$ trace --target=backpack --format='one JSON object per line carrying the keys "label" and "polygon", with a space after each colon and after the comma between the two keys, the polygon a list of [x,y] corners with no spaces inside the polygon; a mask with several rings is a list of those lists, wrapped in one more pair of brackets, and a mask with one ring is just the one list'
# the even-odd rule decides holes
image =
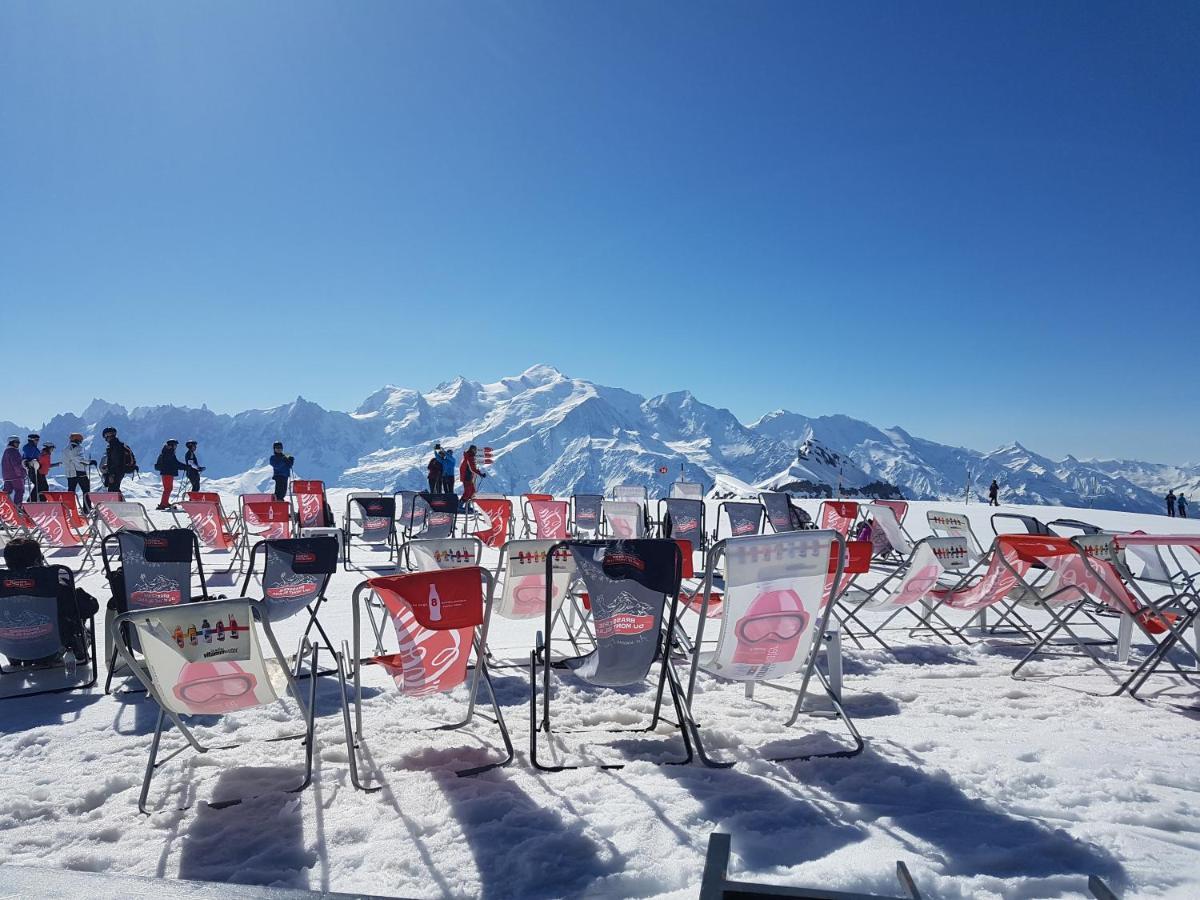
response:
{"label": "backpack", "polygon": [[136,458],[131,449],[126,444],[122,444],[124,464],[124,468],[126,472],[132,472],[138,469]]}

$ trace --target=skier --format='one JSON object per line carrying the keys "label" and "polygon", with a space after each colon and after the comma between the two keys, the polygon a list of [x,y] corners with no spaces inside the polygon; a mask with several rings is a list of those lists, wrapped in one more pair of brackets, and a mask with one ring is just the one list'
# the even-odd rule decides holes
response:
{"label": "skier", "polygon": [[20,451],[20,438],[15,435],[9,437],[3,455],[0,470],[3,481],[3,492],[11,498],[12,502],[18,509],[22,508],[24,500],[24,490],[25,472]]}
{"label": "skier", "polygon": [[155,463],[155,470],[160,473],[162,481],[162,495],[157,510],[162,511],[173,509],[171,502],[171,494],[173,490],[175,477],[182,471],[186,470],[185,464],[179,461],[176,454],[178,443],[178,439],[169,439],[165,443]]}
{"label": "skier", "polygon": [[1173,489],[1169,489],[1166,499],[1167,513],[1169,517],[1176,517],[1176,496]]}
{"label": "skier", "polygon": [[36,502],[40,499],[38,474],[41,452],[39,446],[40,436],[36,433],[30,433],[27,437],[27,443],[21,448],[21,458],[26,471],[26,478],[30,483],[29,502]]}
{"label": "skier", "polygon": [[39,466],[37,478],[38,482],[38,490],[39,496],[43,496],[50,488],[47,478],[49,472],[51,468],[61,464],[52,462],[52,451],[56,449],[56,445],[48,442],[43,446],[42,451],[39,457]]}
{"label": "skier", "polygon": [[272,469],[275,488],[274,492],[275,500],[282,501],[286,499],[289,480],[294,462],[294,457],[283,453],[283,443],[278,441],[273,444],[273,453],[269,460]]}
{"label": "skier", "polygon": [[989,495],[989,506],[999,506],[998,499],[999,486],[997,480],[993,479],[989,487],[988,493]]}
{"label": "skier", "polygon": [[85,459],[82,447],[83,435],[77,432],[69,435],[69,443],[63,454],[64,475],[67,479],[68,490],[73,494],[82,489],[83,496],[81,507],[82,511],[86,513],[91,511],[91,504],[88,495],[91,489],[88,466],[97,464],[95,460]]}
{"label": "skier", "polygon": [[433,454],[427,465],[427,479],[429,487],[429,493],[441,493],[442,465],[442,449],[440,443],[434,445]]}
{"label": "skier", "polygon": [[102,430],[102,436],[108,444],[101,465],[102,476],[106,490],[117,493],[121,492],[121,481],[125,476],[138,471],[136,459],[129,447],[119,440],[117,430],[110,426]]}
{"label": "skier", "polygon": [[1187,518],[1187,501],[1185,496],[1181,491],[1178,497],[1177,502],[1178,516],[1181,518]]}
{"label": "skier", "polygon": [[[59,592],[57,598],[57,616],[61,643],[73,652],[77,662],[88,662],[88,644],[84,630],[83,622],[97,614],[99,607],[96,598],[82,589],[69,590],[72,583],[69,570],[63,566],[50,566],[59,572]],[[15,572],[46,566],[40,546],[36,540],[28,538],[15,538],[5,546],[3,553],[5,564],[10,571]],[[40,659],[15,660],[25,666],[41,666],[55,664],[60,658],[57,653]]]}
{"label": "skier", "polygon": [[194,440],[188,440],[185,445],[186,449],[184,461],[186,468],[186,475],[192,492],[200,492],[200,473],[207,468],[199,464],[197,453],[198,442]]}
{"label": "skier", "polygon": [[454,489],[456,462],[452,449],[448,448],[443,450],[442,465],[442,493],[453,494]]}
{"label": "skier", "polygon": [[463,485],[462,503],[464,508],[474,495],[476,491],[476,477],[481,479],[487,477],[487,473],[480,470],[477,465],[476,461],[477,447],[473,443],[465,452],[460,467],[459,477]]}

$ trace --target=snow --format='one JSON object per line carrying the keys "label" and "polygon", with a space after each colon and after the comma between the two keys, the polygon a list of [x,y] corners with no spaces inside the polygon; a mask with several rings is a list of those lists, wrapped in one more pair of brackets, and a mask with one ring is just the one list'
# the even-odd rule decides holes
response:
{"label": "snow", "polygon": [[[300,772],[300,743],[250,743],[240,750],[183,755],[163,765],[151,789],[152,816],[137,815],[136,800],[155,717],[154,706],[141,695],[105,696],[99,691],[5,701],[0,711],[0,844],[6,864],[421,897],[695,896],[710,831],[731,832],[738,878],[894,894],[893,861],[905,859],[926,897],[1081,897],[1088,872],[1098,874],[1123,897],[1200,896],[1200,781],[1195,696],[1164,677],[1149,702],[1090,695],[1053,681],[1015,681],[1007,675],[1019,651],[1003,638],[954,647],[895,635],[899,657],[845,645],[846,704],[868,746],[858,758],[785,764],[762,761],[755,748],[787,738],[780,711],[746,699],[740,691],[706,685],[697,700],[716,752],[737,754],[733,770],[650,764],[679,750],[678,737],[617,735],[591,746],[596,758],[628,760],[625,769],[536,774],[528,763],[528,681],[522,668],[496,670],[497,691],[519,756],[512,766],[471,779],[453,772],[499,746],[493,726],[481,720],[461,733],[421,730],[460,711],[464,696],[402,699],[378,670],[364,670],[367,773],[386,784],[379,794],[356,793],[349,782],[336,679],[320,678],[314,784],[300,795],[279,791]],[[584,692],[560,681],[552,707],[563,720],[629,727],[649,698],[615,691]],[[1200,532],[1200,522],[1081,509],[1004,507],[1048,519],[1066,515],[1114,528]],[[199,729],[224,745],[289,727],[279,707],[209,721]],[[350,637],[350,594],[361,572],[336,576],[322,621],[338,641]],[[490,643],[498,657],[526,662],[536,625],[495,620]],[[980,536],[989,535],[986,506],[916,502],[905,523],[916,538],[923,535],[926,509],[966,510]],[[839,731],[828,719],[802,719],[789,738],[802,743],[832,741]],[[1038,663],[1034,673],[1087,671],[1076,659]],[[241,806],[215,810],[202,800],[259,793]],[[1070,680],[1098,692],[1109,688],[1100,674]],[[285,648],[299,636],[299,621],[277,629]],[[90,572],[81,584],[101,597],[101,577]],[[212,590],[233,595],[237,588],[215,580]],[[755,700],[776,703],[761,689]]]}

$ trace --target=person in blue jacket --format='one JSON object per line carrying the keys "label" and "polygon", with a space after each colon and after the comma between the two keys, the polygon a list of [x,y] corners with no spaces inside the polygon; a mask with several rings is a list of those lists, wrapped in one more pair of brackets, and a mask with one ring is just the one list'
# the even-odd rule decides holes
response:
{"label": "person in blue jacket", "polygon": [[26,476],[30,484],[29,502],[38,502],[40,498],[39,491],[39,482],[38,478],[41,450],[39,446],[40,435],[36,433],[30,433],[27,438],[27,443],[22,447],[21,454],[22,463],[26,470]]}
{"label": "person in blue jacket", "polygon": [[269,460],[272,468],[275,488],[274,493],[276,500],[282,501],[286,499],[289,480],[294,462],[294,457],[283,452],[283,443],[278,441],[273,444],[273,453]]}
{"label": "person in blue jacket", "polygon": [[442,493],[453,494],[454,490],[456,463],[453,450],[449,448],[445,448],[442,460]]}

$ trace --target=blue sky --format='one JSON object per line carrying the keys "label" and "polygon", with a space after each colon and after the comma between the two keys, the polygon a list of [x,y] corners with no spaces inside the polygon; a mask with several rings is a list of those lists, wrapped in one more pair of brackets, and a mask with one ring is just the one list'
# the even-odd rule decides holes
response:
{"label": "blue sky", "polygon": [[1200,419],[1194,394],[1200,301],[1200,5],[1193,3],[827,3],[435,2],[15,3],[0,4],[0,304],[9,361],[0,418],[33,423],[98,396],[127,404],[178,403],[231,411],[304,397],[349,409],[384,382],[425,389],[458,373],[485,381],[546,361],[571,374],[649,394],[684,388],[749,420],[780,406],[813,415],[840,412],[981,450],[1016,439],[1046,454],[1135,456],[1173,462],[1200,459]]}

